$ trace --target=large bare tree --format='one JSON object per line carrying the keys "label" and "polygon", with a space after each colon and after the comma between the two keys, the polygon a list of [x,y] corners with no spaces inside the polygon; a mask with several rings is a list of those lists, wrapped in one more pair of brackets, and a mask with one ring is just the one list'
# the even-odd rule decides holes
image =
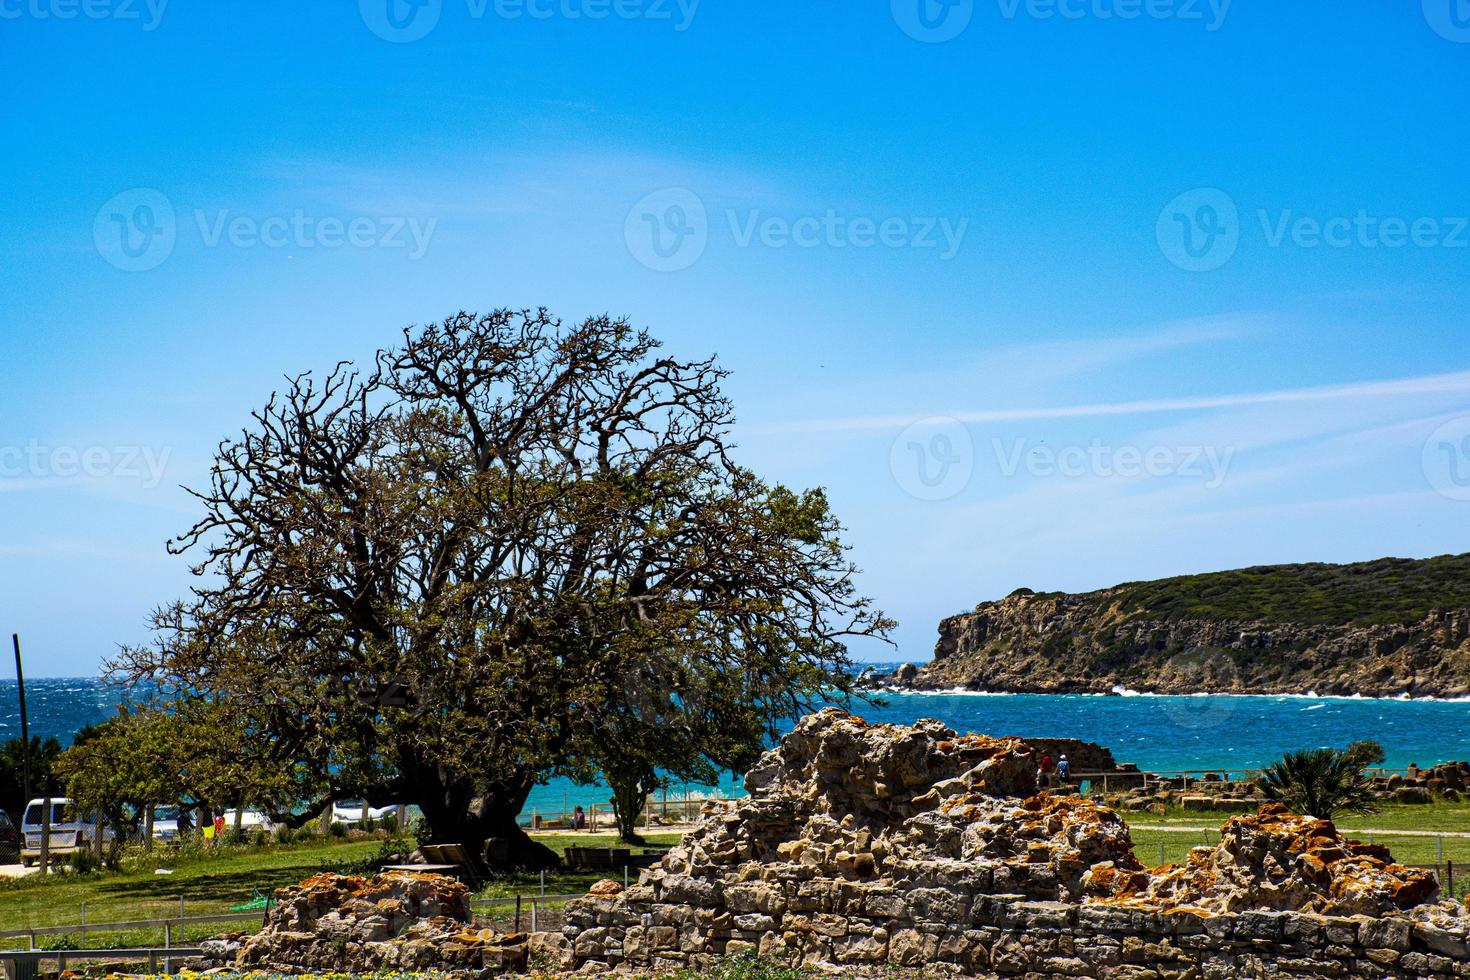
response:
{"label": "large bare tree", "polygon": [[595,734],[621,698],[686,704],[678,691],[643,691],[647,677],[703,677],[706,689],[739,691],[768,722],[802,709],[833,690],[847,691],[848,643],[856,636],[884,638],[893,624],[854,589],[852,568],[821,492],[793,493],[733,464],[728,452],[732,414],[716,361],[670,359],[647,333],[605,316],[568,326],[544,311],[498,311],[405,331],[402,347],[381,351],[368,371],[343,362],[324,376],[294,376],[238,436],[220,444],[209,487],[195,492],[205,515],[169,547],[194,556],[199,582],[188,599],[158,611],[156,644],[124,652],[114,668],[235,706],[243,726],[278,756],[298,759],[303,811],[335,794],[419,805],[436,840],[486,845],[492,863],[525,867],[554,860],[519,831],[517,817],[538,780],[600,764]]}

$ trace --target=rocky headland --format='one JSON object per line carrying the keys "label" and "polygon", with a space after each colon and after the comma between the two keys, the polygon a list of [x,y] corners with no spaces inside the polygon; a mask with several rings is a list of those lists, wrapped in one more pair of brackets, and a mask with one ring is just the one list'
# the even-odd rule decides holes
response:
{"label": "rocky headland", "polygon": [[1038,593],[1023,590],[942,621],[932,663],[882,680],[899,686],[925,690],[962,688],[1002,693],[1107,693],[1124,690],[1164,694],[1202,693],[1356,695],[1470,698],[1470,555],[1424,561],[1388,560],[1360,565],[1275,566],[1121,586],[1086,594]]}

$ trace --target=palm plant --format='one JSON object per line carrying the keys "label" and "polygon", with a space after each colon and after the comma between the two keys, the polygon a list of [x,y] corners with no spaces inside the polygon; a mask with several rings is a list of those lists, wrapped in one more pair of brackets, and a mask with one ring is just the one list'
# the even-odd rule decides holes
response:
{"label": "palm plant", "polygon": [[1265,769],[1257,781],[1258,786],[1268,799],[1284,804],[1294,813],[1330,820],[1338,812],[1371,813],[1377,809],[1369,777],[1364,770],[1369,757],[1362,751],[1322,748],[1289,753]]}

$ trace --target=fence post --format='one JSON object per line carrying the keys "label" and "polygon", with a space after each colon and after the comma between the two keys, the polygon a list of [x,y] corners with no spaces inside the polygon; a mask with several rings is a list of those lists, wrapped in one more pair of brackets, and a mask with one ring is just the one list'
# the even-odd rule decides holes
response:
{"label": "fence post", "polygon": [[1165,842],[1161,840],[1159,844],[1159,866],[1163,866],[1166,862]]}
{"label": "fence post", "polygon": [[530,926],[533,933],[538,931],[538,900],[533,898],[531,904]]}
{"label": "fence post", "polygon": [[80,933],[80,947],[86,948],[86,933],[87,929],[86,910],[86,902],[81,902],[80,914],[81,918],[79,931]]}
{"label": "fence post", "polygon": [[514,931],[519,933],[520,929],[522,913],[521,909],[522,905],[522,896],[518,893],[515,898],[515,918]]}
{"label": "fence post", "polygon": [[1453,859],[1446,861],[1447,892],[1450,898],[1454,899],[1455,895],[1454,882],[1454,870]]}
{"label": "fence post", "polygon": [[50,796],[43,794],[42,803],[42,824],[38,863],[39,873],[43,878],[50,872],[50,849],[52,802]]}
{"label": "fence post", "polygon": [[1443,834],[1437,835],[1437,861],[1436,870],[1439,877],[1443,880],[1444,854],[1444,843]]}

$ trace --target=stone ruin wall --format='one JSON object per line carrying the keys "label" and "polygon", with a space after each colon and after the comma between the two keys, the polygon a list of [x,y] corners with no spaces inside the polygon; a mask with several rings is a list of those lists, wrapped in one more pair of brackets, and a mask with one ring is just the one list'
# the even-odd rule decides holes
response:
{"label": "stone ruin wall", "polygon": [[1393,864],[1385,849],[1347,841],[1326,821],[1291,816],[1274,806],[1226,824],[1220,846],[1194,849],[1187,864],[1147,870],[1136,861],[1126,825],[1115,812],[1078,797],[1035,795],[1034,758],[1021,741],[957,735],[934,721],[905,727],[871,726],[841,712],[827,711],[804,720],[747,778],[748,800],[709,806],[697,827],[665,860],[624,893],[614,885],[567,907],[566,965],[579,969],[707,966],[717,957],[751,952],[782,962],[862,972],[890,967],[924,967],[927,975],[1154,978],[1385,977],[1470,976],[1470,912],[1438,897],[1433,875]]}
{"label": "stone ruin wall", "polygon": [[674,967],[706,968],[719,957],[751,953],[846,976],[888,977],[894,967],[920,968],[923,976],[1127,978],[1131,980],[1470,977],[1470,910],[1441,898],[1431,874],[1394,864],[1385,849],[1345,840],[1328,821],[1293,816],[1276,806],[1228,822],[1218,846],[1194,848],[1184,865],[1145,869],[1136,859],[1127,826],[1116,811],[1080,797],[1036,793],[1034,750],[1019,740],[957,735],[937,722],[878,727],[831,709],[803,720],[747,777],[748,799],[707,805],[695,830],[630,889],[608,880],[567,906],[563,933],[507,934],[473,926],[465,886],[434,875],[390,873],[367,879],[325,873],[281,892],[261,934],[213,943],[214,962],[281,972],[441,971],[483,977],[548,970],[651,973]]}

